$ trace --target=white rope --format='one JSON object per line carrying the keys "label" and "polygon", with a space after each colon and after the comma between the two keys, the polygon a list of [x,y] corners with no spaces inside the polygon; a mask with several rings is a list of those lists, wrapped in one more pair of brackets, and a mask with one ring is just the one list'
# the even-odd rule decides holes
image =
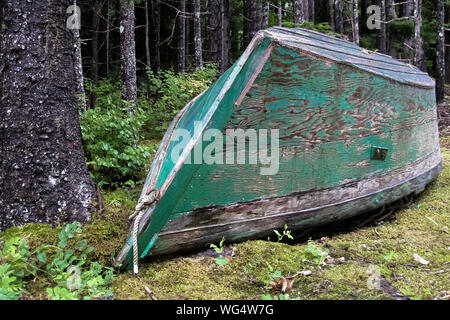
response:
{"label": "white rope", "polygon": [[[139,225],[141,219],[145,212],[146,208],[158,200],[159,200],[159,191],[156,189],[151,189],[146,195],[141,198],[136,206],[135,211],[129,218],[131,220],[135,217],[133,224],[133,230],[132,234],[133,238],[133,270],[135,274],[138,274],[138,243],[137,241]],[[157,193],[152,197],[154,191]]]}

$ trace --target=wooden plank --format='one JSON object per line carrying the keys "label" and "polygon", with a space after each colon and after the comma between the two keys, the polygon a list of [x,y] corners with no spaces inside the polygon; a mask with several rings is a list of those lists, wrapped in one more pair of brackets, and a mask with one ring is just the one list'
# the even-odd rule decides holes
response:
{"label": "wooden plank", "polygon": [[353,199],[319,207],[303,210],[286,212],[265,217],[249,218],[245,220],[227,223],[221,223],[170,232],[162,232],[156,245],[150,255],[155,256],[202,247],[207,247],[210,243],[214,243],[225,237],[228,242],[236,242],[265,237],[271,234],[273,229],[278,229],[287,224],[291,230],[299,230],[317,226],[328,223],[349,218],[370,211],[399,199],[412,193],[419,192],[431,181],[437,177],[442,168],[442,161],[433,168],[415,177],[396,185],[376,192]]}
{"label": "wooden plank", "polygon": [[387,189],[413,178],[419,176],[431,168],[438,166],[442,159],[439,149],[438,149],[425,157],[412,163],[392,171],[380,173],[379,175],[372,175],[360,180],[353,180],[334,188],[326,188],[319,190],[310,190],[299,192],[294,192],[285,196],[265,197],[246,202],[238,202],[224,206],[214,206],[196,209],[191,212],[184,212],[176,219],[169,223],[163,232],[168,232],[217,224],[222,223],[242,221],[252,218],[264,218],[286,212],[297,211],[310,210],[317,207],[333,205],[337,202],[348,201],[368,194],[372,194],[383,189]]}

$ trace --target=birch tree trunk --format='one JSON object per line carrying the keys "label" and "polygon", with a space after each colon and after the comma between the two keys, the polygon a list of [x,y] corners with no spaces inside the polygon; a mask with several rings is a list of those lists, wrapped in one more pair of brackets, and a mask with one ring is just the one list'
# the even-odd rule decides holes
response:
{"label": "birch tree trunk", "polygon": [[129,108],[129,112],[134,113],[134,108],[137,102],[136,58],[135,51],[135,23],[134,0],[121,0],[120,7],[120,23],[121,57],[122,79],[122,93],[123,99],[130,102]]}
{"label": "birch tree trunk", "polygon": [[194,6],[193,4],[194,14],[194,50],[196,69],[199,70],[203,69],[203,63],[202,44],[201,29],[200,12],[201,8],[200,4],[200,0],[194,0]]}
{"label": "birch tree trunk", "polygon": [[445,41],[445,11],[444,0],[437,0],[437,35],[436,70],[436,97],[437,103],[442,103],[444,100],[445,78]]}
{"label": "birch tree trunk", "polygon": [[66,8],[73,4],[73,0],[47,1],[32,1],[8,0],[3,2],[2,29],[0,33],[0,212],[0,230],[27,223],[36,222],[52,224],[74,221],[89,222],[96,200],[96,189],[85,164],[77,107],[74,38],[66,23],[67,19]]}
{"label": "birch tree trunk", "polygon": [[353,34],[353,40],[358,46],[360,41],[359,36],[359,19],[358,4],[358,0],[354,0],[353,5],[353,19],[354,23]]}

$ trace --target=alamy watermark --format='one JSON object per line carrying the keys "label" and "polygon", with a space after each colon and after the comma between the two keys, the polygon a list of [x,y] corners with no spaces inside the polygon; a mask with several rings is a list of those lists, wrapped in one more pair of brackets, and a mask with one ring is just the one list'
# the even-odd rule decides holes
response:
{"label": "alamy watermark", "polygon": [[381,29],[381,10],[380,6],[376,5],[372,5],[368,7],[367,8],[366,13],[369,15],[367,21],[366,20],[366,25],[369,30],[377,29]]}
{"label": "alamy watermark", "polygon": [[202,121],[195,121],[193,133],[186,129],[175,129],[171,137],[171,141],[175,143],[170,155],[173,163],[176,163],[180,157],[185,158],[184,164],[204,164],[208,165],[217,164],[233,165],[231,164],[254,165],[260,165],[260,175],[275,175],[279,169],[279,129],[271,129],[269,134],[269,130],[265,129],[225,129],[225,136],[219,129],[207,129],[202,131]]}
{"label": "alamy watermark", "polygon": [[81,11],[80,7],[75,5],[71,5],[66,9],[66,13],[71,15],[67,18],[66,23],[66,27],[70,30],[79,30],[81,25]]}

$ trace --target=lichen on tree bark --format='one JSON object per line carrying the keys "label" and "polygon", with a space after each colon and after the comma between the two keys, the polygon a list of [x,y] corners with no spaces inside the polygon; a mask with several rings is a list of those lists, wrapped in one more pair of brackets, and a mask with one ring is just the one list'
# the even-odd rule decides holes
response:
{"label": "lichen on tree bark", "polygon": [[73,35],[66,25],[66,9],[73,1],[63,0],[57,2],[8,0],[4,3],[0,41],[0,144],[0,231],[12,226],[32,222],[53,223],[77,220],[83,222],[89,222],[96,198],[95,186],[89,175],[84,159],[78,115],[74,61],[75,52]]}

